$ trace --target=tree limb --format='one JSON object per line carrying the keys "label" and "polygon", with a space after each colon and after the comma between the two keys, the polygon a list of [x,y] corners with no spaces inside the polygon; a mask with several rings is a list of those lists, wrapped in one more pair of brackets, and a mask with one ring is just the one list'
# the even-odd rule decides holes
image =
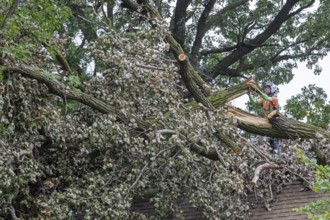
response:
{"label": "tree limb", "polygon": [[7,27],[8,20],[14,15],[14,13],[18,6],[19,2],[19,0],[14,0],[14,1],[10,7],[1,27],[1,30],[5,30]]}
{"label": "tree limb", "polygon": [[288,15],[293,7],[300,1],[298,0],[288,0],[273,20],[266,29],[254,38],[248,41],[239,48],[234,51],[223,59],[216,65],[214,67],[211,71],[212,78],[215,78],[223,73],[223,71],[249,53],[261,45],[270,37],[279,30],[283,23],[289,19]]}
{"label": "tree limb", "polygon": [[206,25],[207,29],[209,29],[212,25],[215,22],[223,15],[227,12],[236,8],[244,4],[250,0],[240,0],[242,1],[237,1],[230,4],[229,4],[220,10],[215,14],[211,16],[210,16],[205,25]]}
{"label": "tree limb", "polygon": [[[69,64],[67,60],[63,54],[62,54],[60,50],[54,47],[53,50],[55,53],[55,57],[57,61],[58,61],[62,68],[62,69],[68,73],[68,75],[73,75],[73,73]],[[42,45],[46,48],[51,49],[51,47],[46,43],[42,43]]]}
{"label": "tree limb", "polygon": [[199,51],[201,47],[203,38],[206,32],[207,31],[206,26],[207,19],[216,2],[216,0],[209,0],[209,1],[206,5],[198,21],[197,26],[197,30],[195,38],[191,51],[190,56],[189,55],[192,65],[194,66],[196,65]]}
{"label": "tree limb", "polygon": [[265,169],[278,169],[282,168],[282,167],[276,164],[272,163],[266,163],[259,165],[255,170],[254,176],[251,182],[252,185],[256,185],[260,175],[261,171],[263,171]]}
{"label": "tree limb", "polygon": [[189,64],[187,60],[183,60],[185,61],[180,62],[180,68],[179,72],[187,89],[197,102],[202,103],[203,105],[211,110],[214,110],[214,107],[199,89],[193,80],[193,79],[189,73],[188,67],[189,69]]}
{"label": "tree limb", "polygon": [[200,54],[204,56],[206,55],[218,53],[229,52],[237,48],[236,44],[235,46],[226,47],[220,48],[206,49],[201,51]]}
{"label": "tree limb", "polygon": [[[92,96],[86,94],[79,91],[75,91],[70,89],[56,81],[39,73],[36,73],[30,69],[26,67],[6,67],[2,70],[4,75],[14,73],[12,74],[18,73],[25,77],[36,80],[40,83],[44,83],[48,88],[51,93],[68,99],[75,100],[103,113],[107,113],[118,114],[117,110],[111,106],[104,102]],[[125,121],[125,119],[120,116],[121,119]]]}
{"label": "tree limb", "polygon": [[16,211],[13,205],[13,200],[17,195],[19,191],[19,189],[17,185],[15,188],[14,194],[10,196],[8,203],[9,203],[9,211],[13,220],[19,220],[19,219],[16,214]]}
{"label": "tree limb", "polygon": [[187,13],[187,9],[190,4],[192,0],[177,0],[176,5],[174,12],[173,28],[172,31],[174,39],[183,47],[184,47],[185,35],[185,26]]}

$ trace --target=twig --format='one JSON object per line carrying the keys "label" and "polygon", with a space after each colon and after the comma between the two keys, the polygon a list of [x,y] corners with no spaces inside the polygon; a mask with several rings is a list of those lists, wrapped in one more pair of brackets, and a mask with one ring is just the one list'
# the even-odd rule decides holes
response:
{"label": "twig", "polygon": [[[89,23],[93,24],[93,22],[87,19],[80,15],[78,15],[79,17]],[[99,27],[105,30],[106,30],[106,27],[102,26],[103,25],[98,24]],[[108,25],[106,23],[102,22],[103,23],[106,25]]]}
{"label": "twig", "polygon": [[243,137],[240,138],[245,141],[247,145],[253,149],[257,154],[263,158],[268,162],[271,163],[271,161],[273,162],[277,162],[276,161],[264,153],[259,150],[254,146],[247,141],[248,140]]}
{"label": "twig", "polygon": [[[136,186],[138,182],[141,178],[144,172],[147,168],[149,164],[148,163],[146,164],[145,165],[140,172],[138,176],[134,182],[130,187],[128,191],[129,192]],[[173,148],[174,147],[170,147],[168,148],[167,148],[159,152],[155,157],[156,158],[161,154],[166,151]],[[129,193],[127,193],[126,195],[127,197]]]}
{"label": "twig", "polygon": [[145,170],[148,166],[148,164],[144,164],[146,165],[143,167],[135,181],[131,186],[128,191],[129,192],[135,187],[142,176]]}
{"label": "twig", "polygon": [[14,198],[17,196],[18,192],[18,189],[20,189],[16,186],[14,194],[10,196],[9,201],[9,208],[8,208],[10,212],[11,216],[13,220],[19,220],[19,218],[17,217],[15,209],[12,203]]}
{"label": "twig", "polygon": [[[269,182],[269,187],[271,199],[272,202],[273,200],[273,196],[272,189],[271,182]],[[271,176],[271,173],[269,173],[269,176]]]}
{"label": "twig", "polygon": [[153,66],[151,66],[140,64],[136,64],[137,67],[145,68],[146,69],[156,70],[163,71],[167,71],[165,70],[167,69]]}
{"label": "twig", "polygon": [[156,133],[156,139],[157,143],[160,143],[161,142],[161,138],[163,138],[161,134],[176,134],[176,131],[169,129],[161,129],[163,130],[158,130]]}
{"label": "twig", "polygon": [[256,185],[259,178],[259,176],[262,170],[267,169],[278,169],[283,168],[283,167],[273,163],[265,163],[260,165],[256,168],[254,176],[251,182],[252,185]]}
{"label": "twig", "polygon": [[283,167],[285,170],[298,177],[305,181],[307,183],[311,185],[312,185],[312,183],[302,176],[297,173],[292,171],[288,168],[287,167]]}
{"label": "twig", "polygon": [[224,168],[228,168],[224,160],[216,146],[214,147],[218,156],[219,160],[224,167]]}

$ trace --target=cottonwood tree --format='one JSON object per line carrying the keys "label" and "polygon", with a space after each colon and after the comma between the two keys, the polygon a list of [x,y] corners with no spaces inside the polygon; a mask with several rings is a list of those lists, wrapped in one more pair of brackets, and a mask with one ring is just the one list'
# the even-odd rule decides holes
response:
{"label": "cottonwood tree", "polygon": [[[42,219],[92,218],[134,219],[139,218],[167,218],[179,212],[177,204],[182,198],[203,209],[206,219],[225,219],[248,218],[250,208],[246,193],[255,191],[257,196],[263,196],[267,207],[272,200],[271,188],[280,190],[282,184],[297,180],[310,184],[313,178],[310,166],[300,163],[291,147],[281,161],[243,137],[237,128],[249,133],[292,140],[288,143],[317,158],[320,164],[328,164],[330,131],[281,116],[275,119],[267,120],[228,105],[228,102],[251,91],[258,91],[258,80],[272,80],[277,83],[289,82],[292,77],[291,71],[298,61],[305,61],[319,73],[317,61],[326,55],[329,47],[329,33],[326,16],[330,7],[328,2],[304,1],[200,1],[187,0],[167,1],[135,1],[131,0],[113,1],[24,1],[14,0],[1,3],[0,31],[1,75],[1,141],[0,160],[3,179],[0,186],[0,214],[2,218],[20,219],[38,218]],[[156,211],[152,217],[131,209],[134,198],[149,196]]]}

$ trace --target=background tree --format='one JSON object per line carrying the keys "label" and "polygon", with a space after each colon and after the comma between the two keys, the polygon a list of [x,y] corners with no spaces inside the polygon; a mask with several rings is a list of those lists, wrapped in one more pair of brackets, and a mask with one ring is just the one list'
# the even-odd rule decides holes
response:
{"label": "background tree", "polygon": [[328,2],[304,1],[293,0],[277,2],[261,0],[254,3],[247,1],[201,1],[197,0],[151,1],[25,1],[3,1],[0,10],[1,40],[0,45],[2,86],[0,104],[1,110],[0,171],[4,180],[0,184],[0,216],[13,218],[67,219],[82,215],[86,218],[134,219],[152,217],[130,210],[135,197],[149,196],[157,211],[154,218],[166,218],[178,211],[177,200],[184,199],[203,209],[208,219],[230,219],[246,218],[250,206],[246,200],[247,193],[257,189],[256,193],[270,203],[269,189],[291,181],[304,180],[307,184],[314,178],[309,171],[313,168],[299,162],[293,152],[286,153],[282,162],[243,138],[237,131],[237,127],[251,133],[294,140],[300,138],[295,144],[323,164],[329,163],[329,132],[321,128],[283,117],[269,121],[225,104],[231,100],[258,88],[255,80],[248,77],[255,75],[257,80],[272,80],[278,83],[287,82],[292,78],[291,71],[298,61],[307,61],[311,67],[317,65],[317,60],[327,54],[329,42],[329,30],[325,19],[330,7]]}
{"label": "background tree", "polygon": [[326,128],[330,122],[330,104],[327,100],[327,95],[323,89],[318,87],[314,84],[302,88],[302,93],[295,96],[291,97],[291,99],[287,100],[287,104],[285,106],[285,110],[297,120],[301,120],[306,119],[308,123],[325,128]]}
{"label": "background tree", "polygon": [[[330,191],[330,167],[328,166],[323,166],[316,163],[316,161],[307,157],[300,151],[298,154],[299,157],[302,161],[311,165],[315,168],[316,172],[316,180],[313,186],[313,191],[323,193],[329,193]],[[330,199],[324,199],[322,200],[318,200],[298,209],[294,209],[298,212],[303,212],[307,213],[309,218],[314,220],[318,220],[327,219],[330,217]]]}

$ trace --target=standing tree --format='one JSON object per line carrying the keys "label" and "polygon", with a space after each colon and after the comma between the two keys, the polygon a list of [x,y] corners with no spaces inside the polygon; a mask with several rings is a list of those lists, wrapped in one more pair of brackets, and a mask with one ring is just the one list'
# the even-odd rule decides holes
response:
{"label": "standing tree", "polygon": [[324,164],[329,163],[329,132],[321,128],[283,117],[267,120],[227,105],[229,101],[258,88],[257,80],[272,80],[277,83],[289,82],[297,61],[305,61],[318,72],[317,61],[326,55],[329,48],[329,32],[326,16],[329,11],[329,2],[289,0],[277,2],[263,0],[252,2],[247,0],[207,1],[192,0],[162,1],[135,0],[79,1],[26,1],[12,0],[1,3],[0,62],[1,66],[0,133],[0,171],[4,179],[0,184],[0,218],[23,219],[35,218],[46,219],[66,219],[81,215],[87,218],[101,218],[124,219],[147,218],[144,214],[130,210],[135,197],[149,196],[157,211],[154,217],[166,218],[178,211],[177,201],[183,198],[203,209],[206,217],[210,219],[226,218],[230,219],[245,218],[248,214],[247,192],[255,189],[258,195],[267,195],[272,187],[280,188],[281,184],[299,179],[309,183],[312,179],[309,166],[299,162],[292,151],[280,161],[244,138],[237,132],[238,128],[254,134],[296,140],[295,144]]}
{"label": "standing tree", "polygon": [[330,103],[327,103],[327,95],[323,89],[318,87],[314,84],[302,88],[302,93],[292,97],[288,100],[286,105],[285,110],[297,120],[301,120],[306,119],[308,123],[325,128],[330,124]]}

